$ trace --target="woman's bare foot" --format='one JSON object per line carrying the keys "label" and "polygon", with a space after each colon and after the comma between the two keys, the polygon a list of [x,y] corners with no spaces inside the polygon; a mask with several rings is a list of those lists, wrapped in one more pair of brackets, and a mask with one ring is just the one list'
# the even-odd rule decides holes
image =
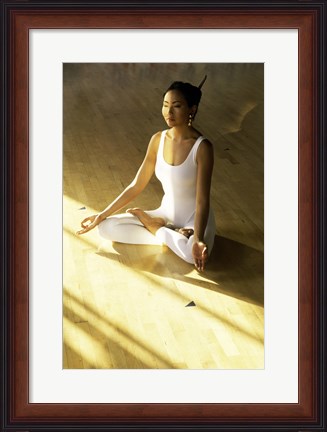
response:
{"label": "woman's bare foot", "polygon": [[132,214],[138,218],[147,230],[148,229],[152,234],[156,234],[157,230],[162,227],[166,225],[164,224],[166,223],[164,219],[159,217],[152,217],[150,216],[141,209],[139,208],[131,208],[126,211],[126,212]]}
{"label": "woman's bare foot", "polygon": [[189,238],[194,234],[194,230],[190,228],[177,228],[174,230],[185,236],[188,238]]}

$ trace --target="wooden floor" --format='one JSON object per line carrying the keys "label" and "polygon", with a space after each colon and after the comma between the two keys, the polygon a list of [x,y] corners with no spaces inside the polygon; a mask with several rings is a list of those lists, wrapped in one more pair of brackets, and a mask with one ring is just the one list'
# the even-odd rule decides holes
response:
{"label": "wooden floor", "polygon": [[[63,327],[64,349],[63,367],[71,369],[98,368],[256,369],[264,367],[264,244],[263,83],[263,64],[64,64],[64,126],[63,255],[64,267],[63,290]],[[200,83],[204,73],[208,75],[195,125],[215,146],[215,160],[212,190],[212,206],[215,213],[217,228],[215,245],[208,268],[202,275],[163,246],[126,245],[102,241],[95,230],[81,237],[74,235],[84,217],[101,210],[129,184],[144,156],[149,139],[153,133],[166,127],[161,115],[162,94],[174,79]],[[153,179],[146,190],[132,204],[145,209],[153,209],[160,205],[162,190],[157,180]],[[196,306],[186,306],[192,301]]]}

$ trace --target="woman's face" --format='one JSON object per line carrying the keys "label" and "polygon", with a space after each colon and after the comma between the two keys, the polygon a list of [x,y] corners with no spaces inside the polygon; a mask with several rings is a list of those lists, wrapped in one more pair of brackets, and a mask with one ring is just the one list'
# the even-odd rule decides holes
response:
{"label": "woman's face", "polygon": [[179,126],[183,125],[187,125],[189,120],[189,115],[194,112],[194,107],[190,108],[187,103],[182,93],[177,90],[171,90],[166,93],[164,97],[162,110],[162,114],[169,127]]}

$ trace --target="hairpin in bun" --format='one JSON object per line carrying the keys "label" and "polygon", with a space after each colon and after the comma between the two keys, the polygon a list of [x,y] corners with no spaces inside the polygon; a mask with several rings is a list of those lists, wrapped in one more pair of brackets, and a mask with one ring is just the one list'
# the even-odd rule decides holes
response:
{"label": "hairpin in bun", "polygon": [[203,79],[199,85],[198,88],[201,89],[201,88],[205,82],[207,78],[207,75],[205,75]]}

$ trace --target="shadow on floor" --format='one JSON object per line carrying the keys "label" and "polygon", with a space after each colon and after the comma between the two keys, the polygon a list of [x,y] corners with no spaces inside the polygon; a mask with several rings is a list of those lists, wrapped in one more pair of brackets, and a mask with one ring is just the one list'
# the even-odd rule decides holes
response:
{"label": "shadow on floor", "polygon": [[[96,252],[100,255],[112,259],[118,259],[123,265],[131,265],[135,270],[149,272],[165,278],[173,278],[240,299],[258,306],[263,306],[264,302],[264,256],[262,252],[241,243],[216,235],[214,246],[210,259],[205,270],[201,275],[204,280],[192,277],[191,272],[195,271],[193,266],[183,261],[166,247],[135,245],[130,245],[118,243],[113,243],[113,247],[118,254],[118,257],[111,253],[103,252]],[[137,248],[137,254],[132,254],[138,258],[131,260],[128,256],[128,247]]]}

